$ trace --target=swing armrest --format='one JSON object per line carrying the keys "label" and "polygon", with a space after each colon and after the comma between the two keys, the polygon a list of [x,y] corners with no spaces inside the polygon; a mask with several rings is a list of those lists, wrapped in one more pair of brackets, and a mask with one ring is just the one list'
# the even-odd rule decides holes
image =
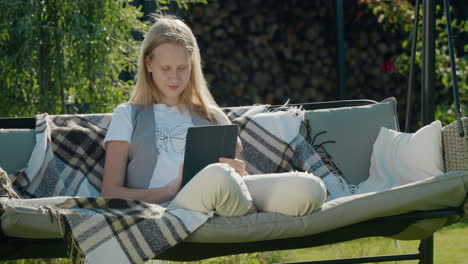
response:
{"label": "swing armrest", "polygon": [[[442,135],[443,155],[445,171],[447,172],[457,170],[468,170],[468,145],[466,135],[460,138],[457,121],[455,121],[450,124],[442,128]],[[461,119],[464,131],[468,131],[468,117],[464,117]]]}

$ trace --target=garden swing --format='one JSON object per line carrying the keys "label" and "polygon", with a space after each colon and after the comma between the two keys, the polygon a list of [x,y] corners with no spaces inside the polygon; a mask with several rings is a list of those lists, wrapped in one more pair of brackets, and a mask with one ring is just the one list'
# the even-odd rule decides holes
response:
{"label": "garden swing", "polygon": [[[393,261],[418,259],[423,264],[433,263],[433,241],[432,234],[442,227],[466,218],[468,213],[468,192],[467,143],[465,135],[468,124],[467,118],[461,118],[451,37],[449,6],[448,0],[444,0],[452,73],[454,100],[456,108],[457,121],[443,128],[439,138],[444,147],[445,168],[443,174],[379,192],[368,192],[346,196],[326,202],[322,208],[309,215],[298,217],[287,216],[271,213],[260,213],[239,217],[212,217],[181,242],[157,255],[155,259],[181,261],[190,261],[234,254],[313,247],[367,237],[379,236],[408,240],[421,240],[418,253],[410,254],[313,261],[300,263],[359,263]],[[399,131],[395,99],[390,98],[379,102],[368,100],[349,100],[300,104],[306,111],[304,124],[300,132],[309,140],[318,140],[321,146],[328,142],[334,142],[326,147],[325,154],[331,157],[348,183],[356,185],[366,180],[369,171],[374,144],[378,137],[382,127]],[[59,220],[47,208],[34,206],[42,199],[28,199],[28,203],[11,197],[0,197],[1,228],[0,237],[0,259],[14,259],[68,257],[69,252]],[[34,118],[2,118],[0,122],[0,164],[10,176],[24,168],[35,148],[35,133],[39,128]],[[422,120],[425,126],[432,121],[433,112],[430,100],[434,83],[434,47],[435,0],[423,0],[423,65]],[[418,19],[419,0],[416,0],[415,16],[406,118],[406,128],[408,131],[409,122]],[[227,113],[244,113],[253,107],[224,108]],[[78,115],[89,120],[97,120],[110,114]],[[2,187],[9,188],[7,182],[2,178]],[[21,185],[20,178],[16,178],[16,186]]]}

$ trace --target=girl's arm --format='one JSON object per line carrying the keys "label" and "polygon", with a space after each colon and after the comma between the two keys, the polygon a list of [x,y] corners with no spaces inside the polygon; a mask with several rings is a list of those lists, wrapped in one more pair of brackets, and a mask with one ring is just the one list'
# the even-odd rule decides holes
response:
{"label": "girl's arm", "polygon": [[160,188],[140,189],[136,189],[124,187],[124,181],[127,167],[129,150],[130,146],[128,142],[124,141],[108,141],[106,144],[106,154],[103,180],[101,188],[101,195],[104,197],[131,199],[152,203],[161,203],[173,199],[179,190],[181,181],[181,177],[179,176],[174,184]]}

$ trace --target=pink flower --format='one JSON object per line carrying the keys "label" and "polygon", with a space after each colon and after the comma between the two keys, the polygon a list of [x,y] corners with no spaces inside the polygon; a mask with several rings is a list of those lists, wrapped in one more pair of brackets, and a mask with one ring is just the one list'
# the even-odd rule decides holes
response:
{"label": "pink flower", "polygon": [[355,23],[361,20],[361,19],[365,14],[362,10],[358,10],[355,15],[354,21]]}
{"label": "pink flower", "polygon": [[396,69],[392,61],[390,60],[384,60],[380,67],[380,70],[383,72],[395,72],[396,70]]}
{"label": "pink flower", "polygon": [[294,33],[298,32],[304,27],[305,23],[302,21],[299,22],[294,25],[292,25],[288,26],[287,31],[290,33]]}

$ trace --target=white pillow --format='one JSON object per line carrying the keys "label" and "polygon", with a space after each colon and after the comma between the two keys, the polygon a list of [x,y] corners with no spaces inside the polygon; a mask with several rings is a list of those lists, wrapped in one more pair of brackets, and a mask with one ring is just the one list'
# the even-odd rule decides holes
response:
{"label": "white pillow", "polygon": [[365,181],[359,184],[356,193],[362,193],[386,190],[401,185],[437,176],[443,173],[442,146],[441,131],[442,127],[440,121],[435,121],[430,124],[420,129],[414,133],[403,133],[382,127],[374,144],[371,159],[371,165],[369,173],[369,178]]}

